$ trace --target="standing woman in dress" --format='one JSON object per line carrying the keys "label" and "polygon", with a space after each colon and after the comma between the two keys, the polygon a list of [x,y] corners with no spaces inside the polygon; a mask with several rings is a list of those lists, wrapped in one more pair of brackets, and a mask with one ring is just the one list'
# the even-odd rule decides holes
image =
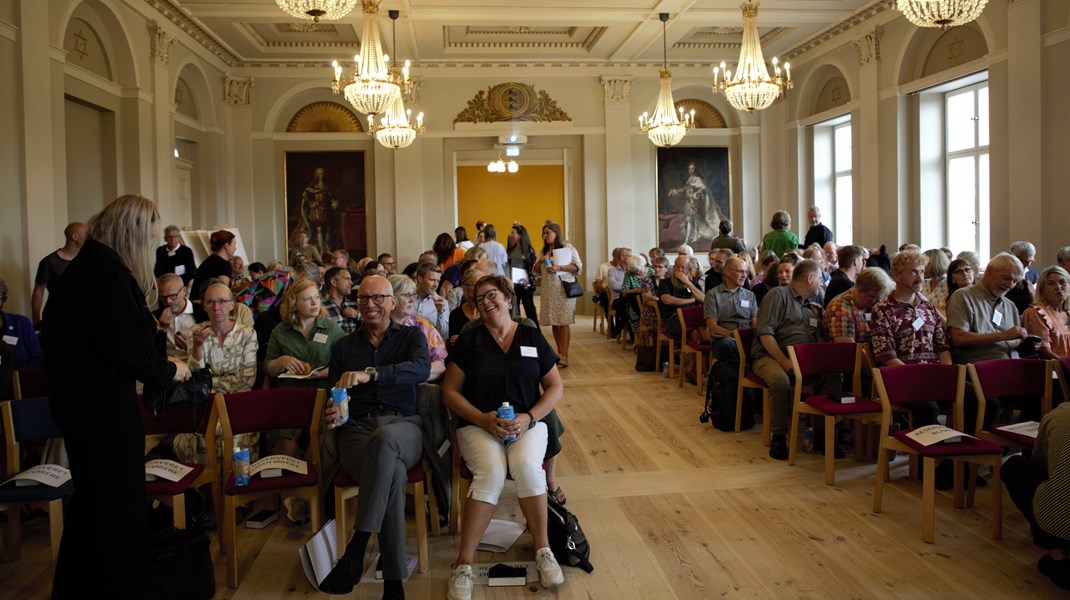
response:
{"label": "standing woman in dress", "polygon": [[[582,261],[574,247],[565,242],[559,224],[548,222],[543,226],[542,233],[544,244],[540,261],[533,269],[542,276],[541,300],[540,313],[543,325],[551,325],[559,356],[558,366],[568,367],[568,354],[570,338],[570,325],[574,323],[576,298],[566,298],[562,281],[577,281],[577,276],[582,268]],[[571,251],[571,264],[556,267],[553,262],[553,250],[568,247]]]}
{"label": "standing woman in dress", "polygon": [[149,306],[156,306],[157,291],[153,274],[154,243],[160,234],[159,215],[153,202],[137,194],[118,198],[89,220],[85,245],[54,286],[45,310],[44,338],[52,413],[63,434],[75,489],[67,509],[64,529],[54,576],[52,598],[84,597],[86,590],[107,590],[110,598],[143,598],[146,526],[145,515],[144,434],[134,381],[158,387],[190,378],[188,365],[167,357]]}

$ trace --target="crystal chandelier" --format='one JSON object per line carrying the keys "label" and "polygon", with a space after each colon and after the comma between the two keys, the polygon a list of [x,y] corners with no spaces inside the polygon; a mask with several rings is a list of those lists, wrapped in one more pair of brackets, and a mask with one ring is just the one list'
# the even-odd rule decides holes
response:
{"label": "crystal chandelier", "polygon": [[897,0],[897,9],[913,24],[920,27],[935,27],[944,28],[962,25],[973,21],[980,15],[989,0]]}
{"label": "crystal chandelier", "polygon": [[288,14],[299,19],[310,19],[316,23],[322,18],[326,20],[339,20],[353,10],[356,4],[356,0],[276,0],[277,5]]}
{"label": "crystal chandelier", "polygon": [[744,29],[740,54],[735,73],[727,69],[724,62],[713,69],[714,80],[712,88],[715,93],[719,91],[724,92],[730,104],[736,109],[751,112],[767,108],[785,92],[793,87],[791,77],[789,63],[784,63],[783,73],[775,56],[771,61],[775,77],[770,77],[764,59],[757,28],[757,2],[748,1],[741,5],[744,25]]}
{"label": "crystal chandelier", "polygon": [[386,63],[389,58],[383,54],[378,19],[378,6],[382,0],[361,0],[363,8],[363,29],[359,56],[354,57],[353,75],[349,83],[343,85],[343,68],[337,61],[333,61],[334,77],[331,89],[336,93],[342,93],[357,111],[370,115],[383,114],[397,96],[411,87],[409,76],[409,62],[401,70],[387,70]]}
{"label": "crystal chandelier", "polygon": [[[424,131],[423,121],[424,113],[419,113],[416,117],[415,125],[411,123],[410,119],[412,111],[405,108],[402,95],[408,87],[405,83],[410,81],[408,75],[410,64],[407,60],[403,68],[391,67],[390,72],[391,80],[396,82],[400,90],[388,107],[380,120],[376,122],[373,115],[368,116],[369,127],[368,131],[384,146],[395,149],[410,146],[415,139],[416,134]],[[393,50],[396,55],[396,21],[399,16],[399,10],[389,10],[388,14],[392,21],[393,31]]]}
{"label": "crystal chandelier", "polygon": [[667,67],[667,48],[666,23],[669,17],[669,13],[660,13],[659,17],[663,25],[663,67],[660,71],[660,87],[657,103],[652,117],[645,112],[639,118],[639,127],[641,132],[646,133],[651,142],[660,147],[672,146],[680,142],[686,134],[687,130],[694,127],[694,112],[686,113],[681,109],[678,117],[672,94],[671,74]]}

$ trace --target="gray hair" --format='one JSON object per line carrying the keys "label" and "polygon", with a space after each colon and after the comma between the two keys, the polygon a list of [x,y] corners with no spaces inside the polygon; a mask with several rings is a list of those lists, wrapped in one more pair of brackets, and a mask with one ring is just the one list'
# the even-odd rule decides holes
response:
{"label": "gray hair", "polygon": [[395,297],[405,294],[414,293],[416,290],[416,285],[412,278],[399,274],[394,274],[387,277],[387,278],[391,285]]}
{"label": "gray hair", "polygon": [[946,275],[950,261],[942,250],[938,249],[928,249],[923,254],[929,258],[928,266],[931,277],[937,277]]}
{"label": "gray hair", "polygon": [[1062,263],[1070,260],[1070,246],[1066,246],[1059,249],[1057,253],[1057,262]]}
{"label": "gray hair", "polygon": [[1011,272],[1020,277],[1024,274],[1024,268],[1022,262],[1014,255],[1008,252],[1001,252],[991,259],[986,267],[986,272],[990,271],[1000,273]]}
{"label": "gray hair", "polygon": [[1017,241],[1012,244],[1009,249],[1010,253],[1017,257],[1021,261],[1023,261],[1030,256],[1035,256],[1036,252],[1035,246],[1031,243],[1027,241]]}
{"label": "gray hair", "polygon": [[866,292],[876,295],[878,298],[883,298],[895,288],[895,284],[888,274],[882,269],[877,267],[867,267],[860,272],[855,281],[855,286]]}

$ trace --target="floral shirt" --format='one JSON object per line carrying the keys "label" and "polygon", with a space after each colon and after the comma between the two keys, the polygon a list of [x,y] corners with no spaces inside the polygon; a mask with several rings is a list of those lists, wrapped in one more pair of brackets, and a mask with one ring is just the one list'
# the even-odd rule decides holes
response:
{"label": "floral shirt", "polygon": [[938,354],[949,350],[947,336],[940,317],[932,303],[920,293],[915,296],[915,303],[911,304],[899,301],[892,295],[879,302],[873,309],[871,338],[875,359],[881,363],[896,359],[908,364],[934,364],[939,362]]}
{"label": "floral shirt", "polygon": [[447,351],[445,343],[438,331],[427,319],[413,315],[409,315],[400,325],[420,328],[427,340],[430,358],[432,362],[439,361],[445,361],[447,357]]}
{"label": "floral shirt", "polygon": [[[213,334],[203,343],[201,360],[190,359],[190,368],[202,368],[208,365],[212,371],[213,392],[231,393],[251,390],[255,381],[256,369],[257,338],[254,329],[237,322],[231,332],[226,337],[221,347],[218,342],[218,338]],[[208,326],[206,322],[199,326]]]}
{"label": "floral shirt", "polygon": [[836,296],[829,304],[825,310],[823,316],[824,324],[830,340],[840,337],[853,339],[858,343],[869,342],[871,337],[871,325],[872,313],[863,312],[854,304],[851,292],[849,291]]}

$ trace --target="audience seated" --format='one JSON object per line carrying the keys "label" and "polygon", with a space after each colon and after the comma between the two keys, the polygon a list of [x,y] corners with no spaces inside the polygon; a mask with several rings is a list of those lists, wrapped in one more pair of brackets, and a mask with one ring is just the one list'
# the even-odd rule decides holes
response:
{"label": "audience seated", "polygon": [[180,228],[175,225],[168,225],[164,230],[164,238],[165,244],[160,246],[156,249],[155,258],[154,275],[158,278],[167,273],[172,273],[180,277],[183,285],[187,285],[193,280],[196,270],[196,264],[192,250],[184,245]]}
{"label": "audience seated", "polygon": [[193,316],[192,303],[186,300],[187,288],[183,285],[181,277],[174,273],[166,273],[157,279],[158,293],[158,308],[154,313],[159,323],[160,330],[166,334],[166,350],[168,356],[185,362],[187,359],[192,330],[196,323]]}
{"label": "audience seated", "polygon": [[676,313],[678,309],[697,305],[704,302],[705,297],[700,276],[701,271],[698,260],[693,257],[681,254],[675,260],[672,276],[662,281],[657,291],[660,304],[660,311],[662,319],[662,331],[678,339],[681,334],[680,323]]}
{"label": "audience seated", "polygon": [[742,327],[755,328],[758,311],[758,304],[753,292],[742,287],[746,273],[743,261],[739,258],[733,257],[726,260],[723,270],[724,281],[706,293],[703,313],[707,330],[711,339],[711,357],[720,362],[738,362],[740,358],[731,332]]}
{"label": "audience seated", "polygon": [[445,343],[438,331],[427,319],[415,315],[415,307],[417,292],[417,284],[410,278],[400,275],[392,275],[387,278],[391,285],[395,300],[395,306],[390,315],[393,322],[404,327],[416,327],[422,332],[427,342],[431,364],[430,373],[427,382],[436,382],[446,370],[445,362],[447,355],[447,351]]}
{"label": "audience seated", "polygon": [[854,280],[865,266],[863,249],[859,246],[848,245],[838,248],[836,260],[839,267],[831,273],[829,281],[826,287],[824,299],[826,307],[834,299],[844,292],[849,290],[854,284]]}
{"label": "audience seated", "polygon": [[4,280],[0,278],[0,332],[3,336],[2,343],[11,349],[14,369],[35,368],[43,368],[43,353],[37,335],[29,318],[22,315],[5,312],[3,309],[8,299],[8,286]]}
{"label": "audience seated", "polygon": [[1058,266],[1050,266],[1040,273],[1036,288],[1035,301],[1022,316],[1022,324],[1030,334],[1038,336],[1040,340],[1037,351],[1040,358],[1047,359],[1056,359],[1070,355],[1070,273]]}
{"label": "audience seated", "polygon": [[356,302],[350,299],[353,283],[352,277],[348,269],[343,267],[333,266],[324,275],[325,290],[322,299],[328,318],[334,322],[347,334],[352,333],[357,327],[359,316]]}

